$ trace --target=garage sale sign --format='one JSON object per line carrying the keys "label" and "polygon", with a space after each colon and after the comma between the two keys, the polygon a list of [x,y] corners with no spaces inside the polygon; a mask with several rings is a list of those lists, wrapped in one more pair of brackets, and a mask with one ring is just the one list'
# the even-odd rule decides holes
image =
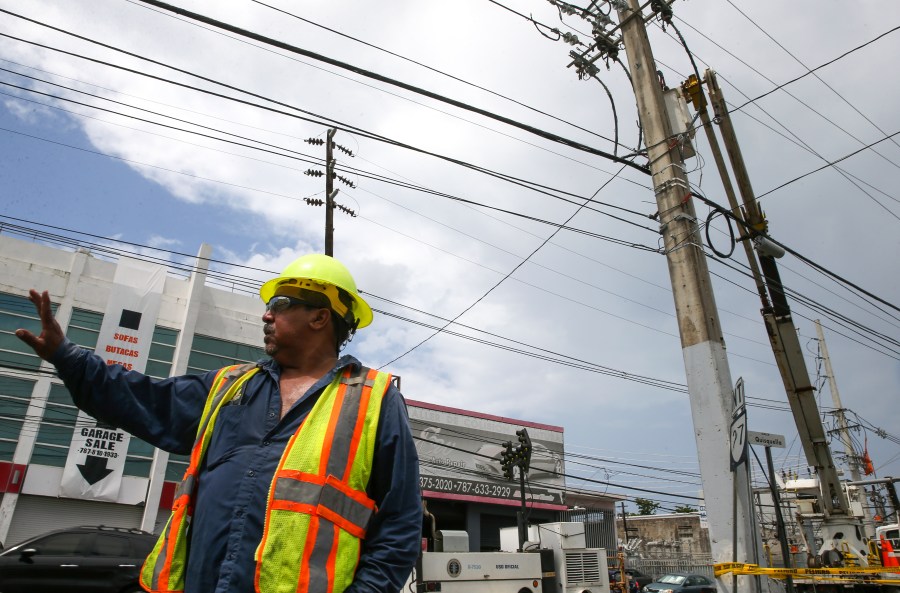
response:
{"label": "garage sale sign", "polygon": [[[126,370],[145,371],[166,275],[165,267],[124,257],[119,260],[111,292],[101,326],[95,351],[110,365],[122,365]],[[59,490],[59,496],[97,500],[116,501],[119,493],[130,437],[127,432],[111,427],[99,425],[94,419],[79,411]]]}

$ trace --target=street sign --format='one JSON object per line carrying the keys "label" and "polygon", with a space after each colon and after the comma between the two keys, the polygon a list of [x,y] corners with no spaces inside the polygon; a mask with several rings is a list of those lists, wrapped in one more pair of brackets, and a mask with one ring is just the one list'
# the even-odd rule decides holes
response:
{"label": "street sign", "polygon": [[733,391],[733,414],[736,415],[740,409],[744,407],[745,402],[744,387],[744,382],[742,377],[739,377],[735,384]]}
{"label": "street sign", "polygon": [[732,420],[730,432],[731,466],[731,470],[734,471],[736,467],[744,462],[746,456],[747,446],[747,421],[746,410],[743,406]]}
{"label": "street sign", "polygon": [[785,448],[785,437],[781,435],[760,432],[748,431],[748,440],[750,445],[756,445],[770,447]]}

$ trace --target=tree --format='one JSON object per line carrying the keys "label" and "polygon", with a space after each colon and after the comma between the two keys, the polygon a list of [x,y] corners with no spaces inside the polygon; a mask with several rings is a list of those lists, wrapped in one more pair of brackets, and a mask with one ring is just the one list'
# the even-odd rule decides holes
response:
{"label": "tree", "polygon": [[692,513],[697,512],[697,509],[688,505],[675,506],[674,513]]}
{"label": "tree", "polygon": [[634,501],[638,508],[638,515],[653,515],[660,506],[660,503],[648,499],[637,497]]}

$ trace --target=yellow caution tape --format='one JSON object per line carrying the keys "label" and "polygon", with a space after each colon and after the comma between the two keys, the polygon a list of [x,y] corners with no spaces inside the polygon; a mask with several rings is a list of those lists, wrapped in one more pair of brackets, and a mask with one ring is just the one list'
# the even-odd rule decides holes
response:
{"label": "yellow caution tape", "polygon": [[[777,579],[784,579],[790,577],[796,577],[820,580],[824,579],[851,582],[862,580],[867,582],[889,584],[900,584],[900,570],[892,570],[886,567],[859,567],[837,568],[797,568],[793,569],[781,568],[767,568],[754,564],[735,562],[729,563],[719,563],[714,565],[714,573],[716,578],[732,573],[738,575],[751,575],[766,576]],[[898,578],[876,578],[870,575],[898,575]],[[846,578],[854,575],[857,578]]]}

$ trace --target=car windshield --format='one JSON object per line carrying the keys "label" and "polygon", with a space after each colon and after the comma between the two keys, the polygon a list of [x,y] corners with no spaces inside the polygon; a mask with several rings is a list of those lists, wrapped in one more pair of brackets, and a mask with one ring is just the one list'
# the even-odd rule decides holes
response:
{"label": "car windshield", "polygon": [[680,585],[684,583],[686,577],[682,575],[665,575],[660,578],[658,582],[662,583]]}

